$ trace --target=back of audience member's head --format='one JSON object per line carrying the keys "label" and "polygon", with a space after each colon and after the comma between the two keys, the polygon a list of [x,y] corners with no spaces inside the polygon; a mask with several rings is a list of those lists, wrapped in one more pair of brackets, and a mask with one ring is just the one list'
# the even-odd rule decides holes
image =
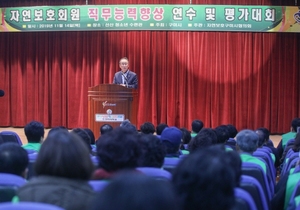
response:
{"label": "back of audience member's head", "polygon": [[88,128],[84,128],[85,132],[86,131],[90,138],[92,146],[93,145],[95,144],[95,136],[92,130]]}
{"label": "back of audience member's head", "polygon": [[165,128],[162,133],[160,138],[166,150],[166,153],[169,154],[175,154],[179,153],[179,149],[181,144],[182,136],[182,132],[176,127],[172,126],[172,127]]}
{"label": "back of audience member's head", "polygon": [[8,142],[0,145],[0,173],[6,173],[13,174],[19,176],[21,176],[25,178],[25,173],[29,162],[28,157],[26,150],[16,143]]}
{"label": "back of audience member's head", "polygon": [[264,145],[265,141],[265,135],[263,131],[257,129],[255,132],[258,136],[259,137],[258,142],[258,148],[262,147]]}
{"label": "back of audience member's head", "polygon": [[157,125],[156,128],[156,133],[157,135],[161,135],[162,132],[165,128],[170,127],[168,125],[164,123],[161,123]]}
{"label": "back of audience member's head", "polygon": [[297,132],[297,128],[300,127],[300,118],[294,118],[291,123],[292,130],[293,132]]}
{"label": "back of audience member's head", "polygon": [[238,148],[236,148],[242,152],[252,153],[257,149],[258,145],[259,138],[257,134],[254,131],[246,129],[239,132],[236,137],[236,143]]}
{"label": "back of audience member's head", "polygon": [[52,133],[52,132],[59,131],[68,131],[68,129],[64,126],[58,126],[51,128],[48,133],[48,135]]}
{"label": "back of audience member's head", "polygon": [[83,141],[79,137],[73,133],[63,130],[54,131],[48,135],[46,139],[42,145],[37,159],[35,165],[35,171],[37,176],[41,175],[45,175],[57,177],[61,177],[73,179],[89,180],[91,176],[94,169],[93,163],[92,163],[88,149]]}
{"label": "back of audience member's head", "polygon": [[180,128],[180,129],[182,133],[182,143],[184,144],[188,144],[191,140],[191,134],[189,130],[185,128]]}
{"label": "back of audience member's head", "polygon": [[236,185],[236,176],[229,163],[229,158],[227,153],[225,150],[223,145],[216,145],[203,149],[201,149],[189,155],[182,160],[176,168],[173,174],[172,180],[180,202],[180,209],[189,210],[196,210],[200,209],[211,210],[230,210],[235,201],[234,188]]}
{"label": "back of audience member's head", "polygon": [[28,141],[28,143],[39,143],[43,140],[45,132],[44,126],[41,122],[35,121],[31,121],[24,127],[24,131],[27,139]]}
{"label": "back of audience member's head", "polygon": [[211,139],[212,144],[217,144],[218,138],[215,130],[211,128],[206,128],[202,129],[199,133],[204,134],[206,137]]}
{"label": "back of audience member's head", "polygon": [[123,120],[120,124],[120,127],[122,127],[128,124],[132,124],[131,123],[129,119],[127,119]]}
{"label": "back of audience member's head", "polygon": [[264,133],[265,143],[267,143],[268,142],[270,137],[270,133],[268,129],[264,127],[259,127],[261,128],[256,129],[262,131]]}
{"label": "back of audience member's head", "polygon": [[295,141],[293,147],[292,148],[294,152],[299,152],[300,150],[300,133],[297,133],[295,137]]}
{"label": "back of audience member's head", "polygon": [[109,172],[113,172],[124,169],[132,169],[138,166],[138,161],[140,157],[141,153],[141,149],[137,141],[138,136],[137,132],[132,132],[122,127],[118,127],[108,134],[102,136],[96,141],[97,153],[100,160],[99,163],[99,167]]}
{"label": "back of audience member's head", "polygon": [[201,129],[202,129],[204,125],[202,121],[200,120],[193,120],[192,125],[192,131],[195,133],[199,133]]}
{"label": "back of audience member's head", "polygon": [[136,126],[132,124],[131,123],[128,119],[124,120],[120,125],[120,127],[121,127],[129,131],[133,132],[137,132]]}
{"label": "back of audience member's head", "polygon": [[177,210],[179,209],[177,204],[176,197],[173,187],[170,183],[163,180],[157,180],[142,174],[136,173],[122,173],[114,178],[109,184],[109,185],[96,195],[94,201],[91,206],[91,210],[105,209],[116,210],[124,209],[137,210]]}
{"label": "back of audience member's head", "polygon": [[229,138],[235,138],[235,136],[236,136],[238,132],[235,126],[231,124],[228,124],[227,126],[228,130]]}
{"label": "back of audience member's head", "polygon": [[109,124],[103,124],[100,128],[100,134],[103,135],[113,130],[113,127]]}
{"label": "back of audience member's head", "polygon": [[212,130],[214,129],[206,128],[204,129],[203,129],[193,138],[189,144],[188,148],[191,153],[199,149],[211,146],[215,140],[213,139],[217,139],[215,132]]}
{"label": "back of audience member's head", "polygon": [[154,134],[155,130],[155,129],[154,125],[150,122],[146,122],[140,126],[140,131],[145,134]]}
{"label": "back of audience member's head", "polygon": [[228,127],[225,125],[221,125],[219,126],[214,129],[217,135],[218,143],[220,144],[224,144],[229,138],[229,134]]}
{"label": "back of audience member's head", "polygon": [[90,137],[86,131],[84,129],[80,128],[76,128],[72,129],[71,133],[74,133],[80,137],[90,152],[91,152],[92,148],[91,145],[91,141]]}
{"label": "back of audience member's head", "polygon": [[165,149],[160,139],[154,135],[141,134],[140,136],[139,134],[139,141],[138,141],[142,150],[142,154],[140,158],[140,162],[139,166],[142,167],[152,167],[161,168],[164,162],[164,158],[166,154]]}

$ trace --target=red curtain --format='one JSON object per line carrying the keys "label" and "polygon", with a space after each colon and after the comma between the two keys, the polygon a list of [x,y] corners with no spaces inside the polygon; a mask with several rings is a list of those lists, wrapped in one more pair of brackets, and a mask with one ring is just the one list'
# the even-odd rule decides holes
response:
{"label": "red curtain", "polygon": [[[150,121],[156,124],[163,122],[180,127],[190,128],[193,119],[202,119],[206,127],[215,127],[221,124],[235,124],[238,129],[247,128],[254,129],[261,126],[269,128],[272,133],[288,132],[292,118],[300,116],[300,84],[299,65],[300,33],[257,33],[223,32],[126,31],[96,31],[94,32],[52,32],[0,33],[0,89],[5,90],[6,95],[0,99],[0,126],[22,127],[31,120],[39,120],[47,127],[62,125],[69,128],[80,127],[87,127],[87,93],[88,87],[103,83],[111,83],[115,72],[119,70],[118,59],[126,55],[130,60],[130,69],[137,73],[139,80],[139,93],[138,128],[144,121]],[[1,0],[0,7],[51,5],[85,4],[86,0],[66,0],[15,1]],[[193,0],[192,4],[294,5],[295,1],[277,1],[259,0],[249,2],[245,0],[222,1],[218,0]],[[163,1],[159,0],[127,0],[127,4],[189,4],[190,0]],[[88,4],[125,4],[120,0],[89,0]]]}

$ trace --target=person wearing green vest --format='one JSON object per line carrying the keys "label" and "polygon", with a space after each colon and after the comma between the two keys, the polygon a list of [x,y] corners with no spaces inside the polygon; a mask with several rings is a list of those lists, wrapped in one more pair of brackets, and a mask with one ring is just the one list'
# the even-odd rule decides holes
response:
{"label": "person wearing green vest", "polygon": [[255,152],[258,146],[259,137],[254,131],[250,130],[243,130],[239,132],[236,137],[237,145],[237,150],[240,154],[240,155],[242,162],[249,162],[254,163],[261,166],[265,174],[267,173],[267,168],[265,163],[258,158],[251,155]]}
{"label": "person wearing green vest", "polygon": [[191,136],[192,138],[196,136],[200,131],[203,127],[204,125],[202,121],[200,120],[196,120],[198,119],[194,120],[193,119],[192,125],[192,129]]}
{"label": "person wearing green vest", "polygon": [[299,127],[300,129],[300,118],[294,118],[291,123],[291,131],[282,135],[282,138],[277,147],[278,154],[280,158],[281,158],[286,145],[289,140],[294,139],[297,132],[297,128]]}
{"label": "person wearing green vest", "polygon": [[185,128],[180,128],[180,129],[182,133],[182,144],[180,146],[180,150],[183,155],[185,155],[189,154],[188,147],[188,145],[191,140],[191,134],[189,130]]}
{"label": "person wearing green vest", "polygon": [[31,150],[35,152],[39,152],[41,145],[42,142],[44,138],[45,130],[44,131],[44,126],[41,122],[35,121],[30,121],[24,128],[24,130],[28,143],[22,146],[25,150]]}
{"label": "person wearing green vest", "polygon": [[204,128],[193,138],[192,138],[188,146],[188,150],[192,153],[199,150],[201,148],[207,148],[212,145],[215,144],[217,144],[217,135],[214,129],[210,128]]}
{"label": "person wearing green vest", "polygon": [[298,172],[294,173],[287,173],[282,176],[276,186],[275,191],[275,196],[272,198],[271,203],[271,208],[269,209],[276,210],[287,210],[289,206],[289,204],[293,191],[295,188],[300,179],[300,173]]}

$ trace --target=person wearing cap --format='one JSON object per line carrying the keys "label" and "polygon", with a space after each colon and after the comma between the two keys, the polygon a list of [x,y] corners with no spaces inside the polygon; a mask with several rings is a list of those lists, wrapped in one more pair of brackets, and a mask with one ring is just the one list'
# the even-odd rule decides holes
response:
{"label": "person wearing cap", "polygon": [[161,140],[166,149],[166,157],[179,157],[181,154],[180,149],[179,151],[182,140],[182,134],[181,130],[176,127],[168,127],[164,129],[161,135]]}

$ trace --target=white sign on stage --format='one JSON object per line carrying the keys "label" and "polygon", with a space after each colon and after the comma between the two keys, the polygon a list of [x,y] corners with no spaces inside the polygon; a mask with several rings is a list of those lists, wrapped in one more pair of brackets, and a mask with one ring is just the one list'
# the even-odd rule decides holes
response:
{"label": "white sign on stage", "polygon": [[107,114],[95,114],[95,121],[98,122],[123,122],[125,117],[124,118],[124,114],[109,114],[111,115]]}

